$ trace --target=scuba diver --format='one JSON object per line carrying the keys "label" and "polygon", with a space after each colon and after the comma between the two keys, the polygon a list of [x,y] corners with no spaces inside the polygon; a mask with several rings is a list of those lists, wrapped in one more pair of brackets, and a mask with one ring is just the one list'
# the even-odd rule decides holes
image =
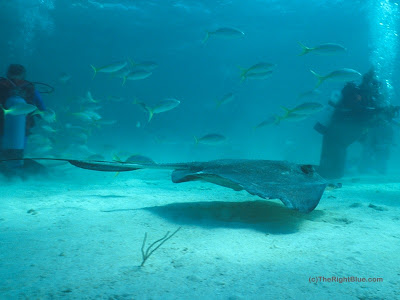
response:
{"label": "scuba diver", "polygon": [[46,109],[40,94],[35,88],[34,84],[26,80],[26,70],[24,66],[17,64],[11,64],[8,68],[6,78],[0,77],[0,104],[2,108],[0,112],[0,159],[5,160],[12,159],[9,161],[4,161],[0,163],[0,172],[9,175],[17,174],[19,169],[25,169],[25,164],[23,160],[17,160],[24,158],[24,151],[26,144],[26,140],[30,130],[34,125],[34,119],[32,113],[6,114],[4,109],[8,109],[23,104],[30,104],[35,106],[41,111],[45,111]]}
{"label": "scuba diver", "polygon": [[375,72],[372,68],[370,71],[363,75],[362,82],[358,86],[351,82],[346,84],[341,92],[341,99],[336,103],[328,102],[334,109],[333,113],[326,127],[318,122],[313,128],[323,135],[322,148],[318,173],[323,177],[330,179],[339,178],[343,176],[345,171],[347,147],[357,141],[361,142],[363,149],[359,171],[363,172],[374,170],[384,175],[386,171],[387,160],[389,159],[393,136],[392,119],[398,116],[400,108],[399,106],[393,106],[386,103],[382,93],[382,83],[377,80]]}

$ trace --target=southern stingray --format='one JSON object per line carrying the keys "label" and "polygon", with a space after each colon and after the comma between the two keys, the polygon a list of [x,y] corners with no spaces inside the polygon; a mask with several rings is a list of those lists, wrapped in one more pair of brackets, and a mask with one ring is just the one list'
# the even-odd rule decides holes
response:
{"label": "southern stingray", "polygon": [[314,169],[311,165],[303,165],[292,163],[286,161],[231,159],[217,160],[205,162],[198,162],[167,164],[158,164],[154,163],[144,164],[136,164],[124,162],[113,162],[88,160],[55,159],[51,158],[33,158],[29,160],[53,160],[66,161],[75,166],[85,169],[112,172],[116,172],[131,171],[141,169],[172,169],[172,182],[177,183],[199,180],[202,180],[222,186],[231,188],[236,191],[246,190],[250,194],[258,196],[265,199],[280,199],[286,207],[306,213],[312,211],[318,204],[327,184],[327,183]]}

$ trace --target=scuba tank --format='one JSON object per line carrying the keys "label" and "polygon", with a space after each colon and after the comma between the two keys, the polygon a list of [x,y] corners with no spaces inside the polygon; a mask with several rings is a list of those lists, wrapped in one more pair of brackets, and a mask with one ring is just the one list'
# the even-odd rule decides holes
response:
{"label": "scuba tank", "polygon": [[[19,159],[24,157],[24,152],[26,136],[26,115],[16,115],[4,114],[4,123],[3,127],[4,131],[2,139],[2,155],[4,159]],[[5,104],[5,108],[7,109],[14,105],[27,103],[22,97],[18,96],[11,96],[6,100]],[[22,167],[24,164],[24,160],[12,160],[5,162],[7,167],[11,169],[18,167]]]}
{"label": "scuba tank", "polygon": [[[26,120],[26,115],[4,115],[4,129],[3,140],[2,145],[3,149],[24,149],[25,147]],[[6,100],[5,104],[5,108],[8,109],[13,106],[19,104],[25,104],[26,102],[22,97],[18,96],[11,96]]]}
{"label": "scuba tank", "polygon": [[[23,150],[25,147],[26,121],[26,115],[18,115],[4,114],[3,135],[2,146],[3,150],[15,150],[13,149]],[[28,82],[22,86],[17,86],[12,80],[8,80],[12,87],[9,91],[7,100],[4,103],[4,108],[8,109],[13,106],[20,104],[26,104],[26,92],[24,91],[24,87],[32,83]]]}

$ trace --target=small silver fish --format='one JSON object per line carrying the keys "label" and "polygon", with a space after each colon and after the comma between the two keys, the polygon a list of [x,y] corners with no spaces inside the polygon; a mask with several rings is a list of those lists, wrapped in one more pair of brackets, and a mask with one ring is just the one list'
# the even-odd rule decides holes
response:
{"label": "small silver fish", "polygon": [[68,83],[70,81],[71,77],[72,76],[64,72],[62,73],[61,73],[58,79],[58,81],[64,84]]}
{"label": "small silver fish", "polygon": [[253,73],[248,73],[244,76],[242,76],[242,81],[246,79],[266,79],[271,77],[272,73],[272,71],[265,71],[267,72]]}
{"label": "small silver fish", "polygon": [[255,129],[265,127],[267,126],[278,125],[280,120],[278,116],[276,115],[272,115],[274,116],[271,116],[254,127]]}
{"label": "small silver fish", "polygon": [[111,76],[115,78],[122,78],[122,79],[126,76],[131,72],[130,68],[126,67],[125,67],[120,70],[116,72],[111,73]]}
{"label": "small silver fish", "polygon": [[355,70],[346,68],[342,68],[344,69],[335,70],[324,76],[320,75],[315,72],[311,70],[310,70],[313,75],[317,77],[318,81],[315,88],[316,88],[326,80],[338,81],[342,82],[353,81],[359,79],[362,75],[361,73]]}
{"label": "small silver fish", "polygon": [[138,102],[136,99],[134,103],[139,105],[150,114],[149,115],[148,121],[150,122],[153,117],[153,115],[171,110],[177,107],[180,103],[180,101],[176,99],[172,98],[168,98],[159,102],[153,107],[148,106],[144,103],[142,102]]}
{"label": "small silver fish", "polygon": [[203,40],[203,44],[207,42],[210,37],[213,36],[220,38],[230,39],[235,38],[240,38],[244,36],[244,32],[238,29],[225,27],[226,28],[220,28],[214,31],[207,31],[206,34],[205,38]]}
{"label": "small silver fish", "polygon": [[234,100],[235,96],[233,93],[229,93],[225,95],[219,100],[217,100],[216,106],[217,108],[221,106],[222,105],[224,105]]}
{"label": "small silver fish", "polygon": [[240,68],[242,71],[242,75],[244,75],[248,73],[264,73],[270,71],[272,71],[275,67],[277,65],[270,63],[262,62],[258,62],[260,63],[257,63],[248,68]]}
{"label": "small silver fish", "polygon": [[176,99],[172,98],[168,98],[159,102],[152,108],[154,114],[155,113],[160,113],[168,111],[176,107],[180,104],[180,101]]}
{"label": "small silver fish", "polygon": [[34,105],[29,104],[25,103],[21,103],[12,106],[7,109],[3,108],[5,107],[0,106],[2,108],[5,115],[11,115],[15,116],[20,115],[26,115],[30,113],[35,112],[37,109],[38,108]]}
{"label": "small silver fish", "polygon": [[316,102],[306,102],[301,104],[300,104],[295,107],[292,109],[287,108],[282,106],[283,109],[289,114],[293,113],[298,114],[312,114],[320,111],[325,107],[321,104]]}
{"label": "small silver fish", "polygon": [[304,120],[310,116],[306,114],[305,114],[287,113],[289,114],[287,114],[283,116],[279,117],[279,121],[283,121],[284,120],[294,122],[300,121]]}
{"label": "small silver fish", "polygon": [[129,74],[124,77],[123,78],[123,85],[125,84],[126,80],[141,80],[147,78],[152,75],[152,72],[151,72],[144,70],[133,70],[135,71],[131,71]]}
{"label": "small silver fish", "polygon": [[92,65],[90,65],[94,71],[94,72],[93,79],[98,72],[106,73],[113,73],[118,71],[127,66],[127,61],[121,61],[119,62],[118,62],[107,65],[97,68]]}
{"label": "small silver fish", "polygon": [[97,113],[93,111],[83,111],[81,112],[73,113],[71,114],[77,118],[78,118],[82,121],[87,122],[97,121],[101,119],[102,117]]}
{"label": "small silver fish", "polygon": [[43,120],[44,120],[48,123],[52,123],[56,121],[56,115],[55,111],[51,109],[46,109],[48,110],[39,113]]}
{"label": "small silver fish", "polygon": [[100,101],[94,99],[90,91],[88,91],[85,96],[86,97],[80,97],[80,102],[83,103],[96,103]]}
{"label": "small silver fish", "polygon": [[195,144],[217,145],[224,143],[226,141],[226,137],[222,135],[218,134],[208,134],[204,136],[199,138],[198,139],[195,135],[194,137],[195,141]]}
{"label": "small silver fish", "polygon": [[151,72],[158,68],[158,64],[154,62],[150,61],[139,62],[135,62],[132,60],[130,60],[130,61],[132,68],[137,69],[145,70],[146,71]]}
{"label": "small silver fish", "polygon": [[340,53],[346,52],[346,48],[339,44],[331,43],[327,43],[323,44],[313,47],[307,47],[301,43],[298,44],[302,47],[303,52],[298,55],[301,56],[310,53],[312,53],[320,55],[332,55]]}

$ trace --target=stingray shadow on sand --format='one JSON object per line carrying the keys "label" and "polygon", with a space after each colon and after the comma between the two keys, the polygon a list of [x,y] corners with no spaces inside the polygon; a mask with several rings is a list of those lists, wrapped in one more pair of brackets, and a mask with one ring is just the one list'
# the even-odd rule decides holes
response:
{"label": "stingray shadow on sand", "polygon": [[206,228],[216,228],[220,227],[237,228],[245,228],[272,234],[289,234],[298,232],[302,224],[307,221],[318,219],[323,215],[322,211],[316,210],[308,214],[301,213],[297,211],[291,210],[282,205],[268,201],[259,200],[261,201],[231,202],[221,202],[217,201],[209,202],[174,203],[162,206],[146,207],[142,209],[157,215],[179,225],[187,225],[200,226]]}

